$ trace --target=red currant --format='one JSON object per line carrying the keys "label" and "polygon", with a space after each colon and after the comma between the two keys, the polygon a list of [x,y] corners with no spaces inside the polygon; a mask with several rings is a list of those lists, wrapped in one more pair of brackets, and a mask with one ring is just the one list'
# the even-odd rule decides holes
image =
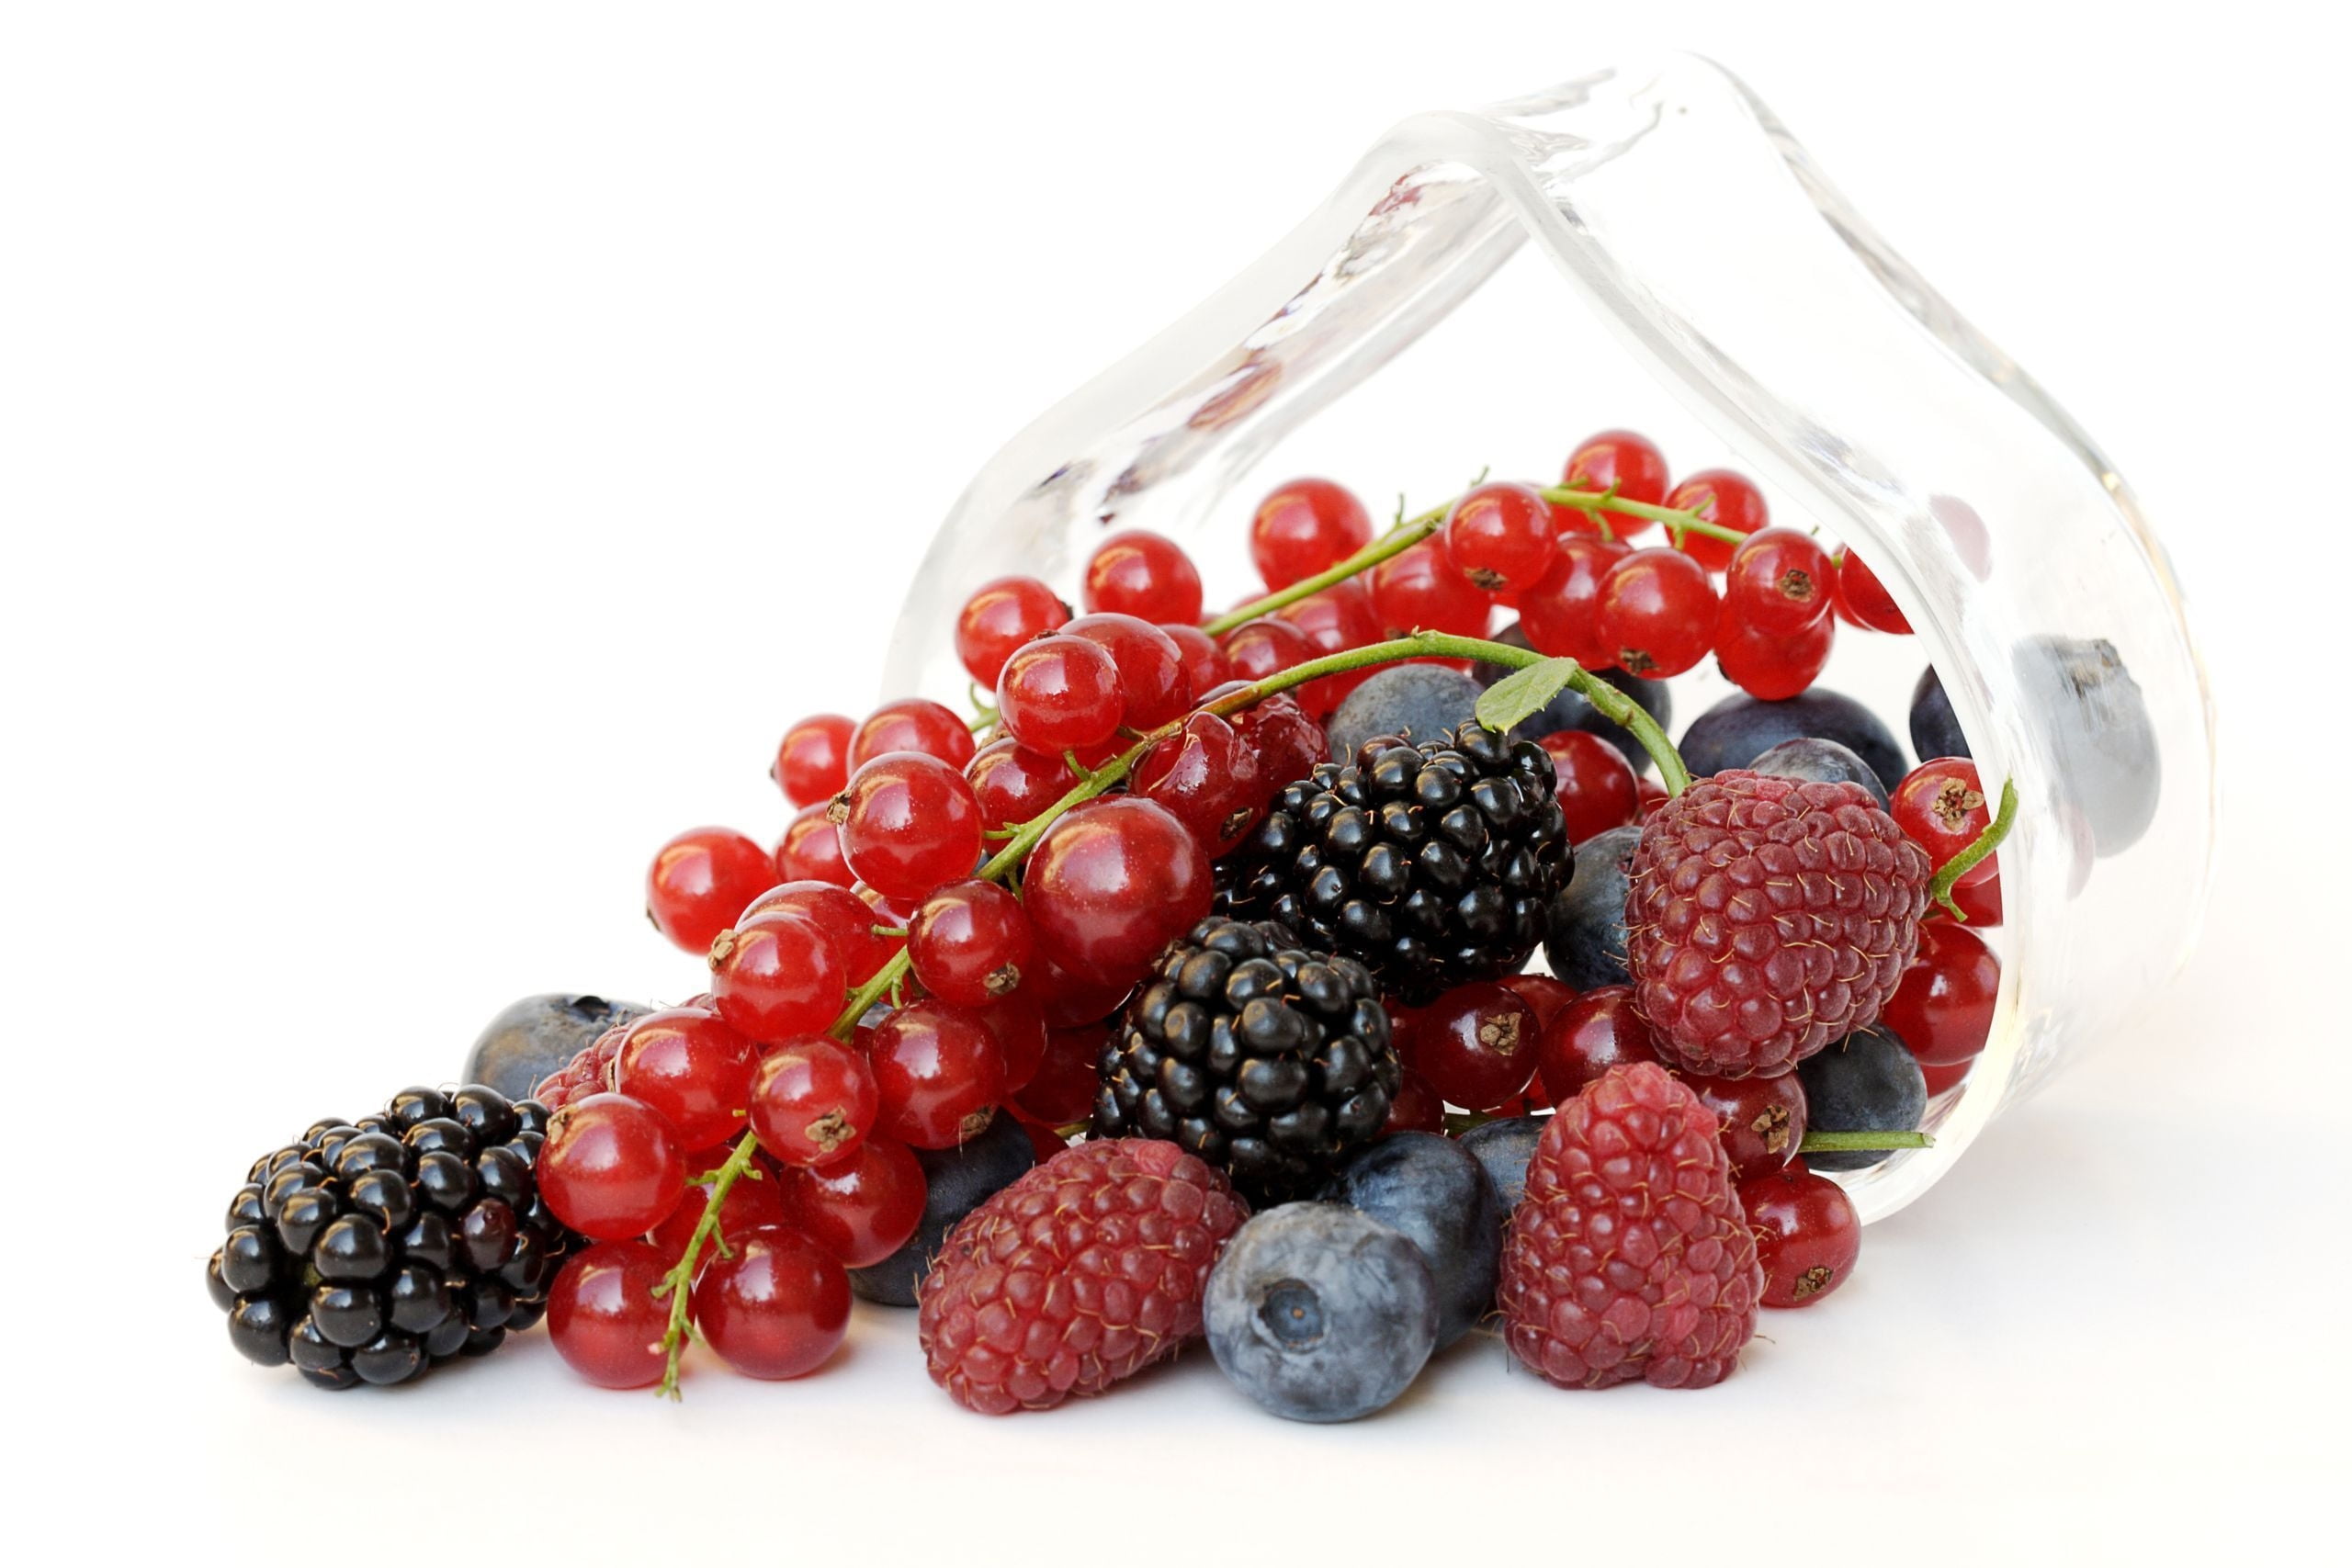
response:
{"label": "red currant", "polygon": [[1498,982],[1528,1003],[1536,1014],[1539,1025],[1545,1028],[1577,998],[1577,992],[1566,983],[1551,976],[1527,972],[1502,976]]}
{"label": "red currant", "polygon": [[910,926],[909,955],[916,977],[925,989],[945,1002],[977,1008],[1004,996],[1019,986],[1034,949],[1034,932],[1019,899],[1002,886],[980,880],[965,880],[935,889],[916,910]]}
{"label": "red currant", "polygon": [[1177,623],[1161,623],[1159,627],[1178,648],[1184,665],[1187,689],[1197,696],[1233,678],[1231,669],[1219,644],[1199,626]]}
{"label": "red currant", "polygon": [[769,1043],[828,1028],[845,1005],[848,993],[847,969],[839,949],[817,923],[800,913],[772,909],[718,935],[709,951],[715,1010],[730,1026],[757,1043]]}
{"label": "red currant", "polygon": [[899,944],[874,932],[876,922],[873,909],[848,887],[820,881],[795,881],[772,888],[746,907],[737,925],[775,909],[802,914],[815,922],[834,942],[844,962],[847,979],[852,986],[864,985],[891,958]]}
{"label": "red currant", "polygon": [[1792,527],[1770,527],[1755,534],[1731,556],[1723,593],[1726,606],[1736,609],[1744,622],[1760,633],[1785,636],[1803,629],[1828,616],[1834,571],[1826,553],[1811,536]]}
{"label": "red currant", "polygon": [[[1969,927],[1978,931],[1999,927],[2004,919],[2000,883],[1997,876],[1980,883],[1962,885],[1952,889],[1952,898]],[[1930,909],[1930,919],[1940,917],[1940,909]]]}
{"label": "red currant", "polygon": [[1401,1070],[1397,1090],[1391,1098],[1389,1113],[1382,1130],[1383,1135],[1406,1131],[1438,1133],[1443,1130],[1443,1100],[1419,1072],[1407,1068]]}
{"label": "red currant", "polygon": [[1028,1083],[1015,1095],[1015,1108],[1035,1121],[1057,1127],[1083,1120],[1091,1113],[1099,1085],[1098,1061],[1110,1032],[1100,1022],[1051,1031],[1047,1035],[1045,1055]]}
{"label": "red currant", "polygon": [[1004,1095],[1009,1098],[1025,1089],[1041,1066],[1047,1048],[1048,1033],[1044,1010],[1033,986],[1025,985],[1011,994],[971,1010],[997,1041],[1004,1064]]}
{"label": "red currant", "polygon": [[[1982,789],[1974,763],[1968,758],[1938,758],[1925,761],[1906,774],[1891,794],[1889,812],[1906,834],[1925,851],[1938,872],[1989,828],[1994,814]],[[1999,858],[1997,852],[1971,867],[1959,880],[1962,886],[1982,885],[1996,875]]]}
{"label": "red currant", "polygon": [[910,751],[927,755],[959,769],[974,756],[977,748],[968,725],[953,711],[935,702],[920,699],[903,699],[877,708],[854,733],[847,761],[853,776],[863,764],[887,753]]}
{"label": "red currant", "polygon": [[[1582,491],[1607,491],[1612,487],[1624,499],[1652,504],[1661,503],[1668,487],[1668,469],[1661,451],[1645,438],[1630,431],[1613,430],[1597,434],[1577,447],[1564,467],[1563,486]],[[1633,536],[1653,525],[1652,520],[1615,512],[1600,513],[1619,539]],[[1565,532],[1598,533],[1591,515],[1576,507],[1558,507],[1560,528]]]}
{"label": "red currant", "polygon": [[763,1150],[786,1166],[822,1165],[849,1156],[873,1129],[878,1117],[878,1091],[873,1070],[865,1056],[823,1034],[807,1034],[785,1042],[763,1054],[748,1090],[750,1123]]}
{"label": "red currant", "polygon": [[[1304,634],[1315,656],[1319,657],[1363,647],[1382,639],[1382,625],[1370,595],[1360,581],[1350,579],[1283,608],[1277,616]],[[1378,671],[1368,668],[1321,677],[1300,690],[1303,705],[1318,712],[1332,712],[1355,688]]]}
{"label": "red currant", "polygon": [[1974,1065],[1976,1058],[1971,1058],[1951,1066],[1922,1066],[1921,1070],[1927,1091],[1930,1098],[1940,1095],[1966,1079]]}
{"label": "red currant", "polygon": [[1005,660],[1019,646],[1044,633],[1063,626],[1070,617],[1070,609],[1047,584],[1028,576],[999,578],[982,585],[965,604],[956,624],[955,639],[957,655],[975,682],[992,690]]}
{"label": "red currant", "polygon": [[1613,985],[1584,992],[1544,1030],[1538,1051],[1538,1068],[1545,1098],[1556,1106],[1613,1066],[1657,1060],[1647,1028],[1634,1011],[1632,987]]}
{"label": "red currant", "polygon": [[1069,1145],[1054,1128],[1028,1120],[1016,1118],[1032,1145],[1034,1164],[1042,1165]]}
{"label": "red currant", "polygon": [[625,1389],[650,1386],[662,1379],[668,1360],[662,1348],[671,1311],[668,1300],[653,1296],[671,1266],[655,1247],[639,1240],[613,1240],[593,1246],[567,1259],[549,1293],[547,1318],[549,1336],[559,1354],[575,1373],[605,1388]]}
{"label": "red currant", "polygon": [[1154,745],[1136,764],[1130,778],[1131,794],[1161,805],[1176,816],[1212,861],[1237,846],[1250,831],[1271,793],[1260,776],[1257,755],[1229,721],[1205,712],[1191,715],[1178,733]]}
{"label": "red currant", "polygon": [[1662,805],[1669,798],[1663,785],[1657,780],[1645,776],[1637,778],[1636,787],[1639,799],[1636,818],[1638,821],[1657,807]]}
{"label": "red currant", "polygon": [[1947,919],[1921,924],[1917,956],[1882,1011],[1879,1021],[1894,1032],[1925,1066],[1949,1066],[1966,1063],[1983,1051],[1987,1042],[2001,976],[1999,959],[1974,931]]}
{"label": "red currant", "polygon": [[1806,1128],[1806,1101],[1797,1075],[1786,1072],[1779,1077],[1731,1080],[1685,1076],[1683,1082],[1722,1122],[1721,1140],[1734,1168],[1735,1179],[1781,1168],[1795,1156]]}
{"label": "red currant", "polygon": [[1271,615],[1251,620],[1226,634],[1222,647],[1234,678],[1246,682],[1259,682],[1306,662],[1316,657],[1316,650],[1305,634],[1286,621]]}
{"label": "red currant", "polygon": [[1023,896],[1042,949],[1062,967],[1104,984],[1132,985],[1166,944],[1207,916],[1212,888],[1209,859],[1177,816],[1152,801],[1130,796],[1100,798],[1071,810],[1048,827],[1027,864]]}
{"label": "red currant", "polygon": [[1169,722],[1190,708],[1192,694],[1187,682],[1185,657],[1174,641],[1156,626],[1135,616],[1114,614],[1093,614],[1076,618],[1064,628],[1068,633],[1095,641],[1110,652],[1117,667],[1125,697],[1125,725],[1139,730],[1150,730]]}
{"label": "red currant", "polygon": [[1379,563],[1371,572],[1371,595],[1385,636],[1400,637],[1416,630],[1430,630],[1466,637],[1484,637],[1492,615],[1492,597],[1454,569],[1437,542],[1426,540]]}
{"label": "red currant", "polygon": [[732,1256],[713,1259],[693,1284],[692,1313],[704,1339],[737,1372],[762,1379],[790,1379],[815,1371],[830,1359],[845,1337],[852,1301],[848,1279],[841,1262],[798,1233],[780,1227],[765,1227],[747,1234],[731,1248]]}
{"label": "red currant", "polygon": [[879,1100],[878,1132],[919,1148],[938,1149],[957,1146],[984,1130],[1003,1090],[1005,1064],[995,1036],[973,1012],[935,1000],[920,1000],[897,1010],[876,1026],[869,1048]]}
{"label": "red currant", "polygon": [[1859,1258],[1862,1225],[1849,1197],[1834,1181],[1799,1167],[1748,1177],[1738,1184],[1738,1196],[1755,1240],[1766,1282],[1759,1304],[1776,1308],[1803,1307],[1819,1301],[1845,1282]]}
{"label": "red currant", "polygon": [[1152,532],[1135,530],[1114,535],[1098,547],[1088,566],[1081,592],[1086,610],[1130,615],[1150,622],[1194,623],[1201,618],[1204,593],[1198,571],[1186,553],[1172,541]]}
{"label": "red currant", "polygon": [[1419,1015],[1411,1033],[1408,1064],[1444,1100],[1473,1111],[1491,1110],[1523,1093],[1536,1068],[1541,1028],[1533,1008],[1508,988],[1490,982],[1476,982],[1446,991]]}
{"label": "red currant", "polygon": [[1660,679],[1682,673],[1696,666],[1710,649],[1718,615],[1716,596],[1705,570],[1688,556],[1668,548],[1653,547],[1632,552],[1615,563],[1600,584],[1597,621],[1598,638],[1611,649],[1612,661],[1631,673]]}
{"label": "red currant", "polygon": [[574,1101],[552,1114],[537,1168],[539,1190],[552,1213],[568,1226],[597,1241],[642,1235],[664,1219],[678,1203],[685,1187],[683,1152],[676,1135],[661,1116],[641,1102],[617,1093],[600,1093]]}
{"label": "red currant", "polygon": [[787,828],[773,856],[773,880],[786,883],[814,881],[832,884],[846,888],[855,880],[842,852],[839,832],[830,817],[831,802],[808,807],[797,814]]}
{"label": "red currant", "polygon": [[841,828],[843,857],[860,880],[892,898],[918,899],[944,883],[969,875],[982,856],[984,821],[971,784],[956,768],[927,755],[899,752],[878,757],[859,767],[830,809],[832,820]]}
{"label": "red currant", "polygon": [[1589,669],[1607,668],[1614,662],[1616,650],[1600,635],[1600,586],[1614,566],[1630,553],[1625,547],[1579,534],[1559,538],[1553,565],[1544,577],[1520,595],[1519,624],[1533,649],[1552,656],[1571,658]]}
{"label": "red currant", "polygon": [[[744,1233],[762,1225],[784,1223],[785,1213],[781,1183],[771,1175],[761,1174],[756,1157],[752,1168],[731,1184],[721,1206],[717,1235],[731,1245]],[[681,1258],[708,1207],[710,1187],[700,1183],[688,1185],[678,1206],[648,1237],[668,1265],[673,1266]],[[690,1175],[707,1173],[723,1165],[732,1151],[724,1147],[701,1152],[686,1161]],[[707,1237],[697,1260],[706,1262],[717,1254]]]}
{"label": "red currant", "polygon": [[684,1148],[698,1148],[726,1140],[741,1131],[742,1111],[757,1054],[752,1043],[713,1013],[698,1009],[674,1009],[647,1014],[628,1025],[615,1065],[616,1090],[648,1106],[666,1122]]}
{"label": "red currant", "polygon": [[1906,618],[1876,576],[1849,547],[1837,569],[1835,589],[1838,605],[1860,627],[1881,632],[1908,636],[1912,629]]}
{"label": "red currant", "polygon": [[1236,715],[1232,722],[1256,755],[1261,787],[1267,800],[1283,785],[1309,776],[1314,767],[1330,759],[1328,733],[1287,694],[1277,694]]}
{"label": "red currant", "polygon": [[1078,782],[1061,757],[1031,750],[1006,737],[983,747],[965,771],[980,808],[985,830],[995,830],[1031,820],[1052,806]]}
{"label": "red currant", "polygon": [[[1730,469],[1706,469],[1686,476],[1665,498],[1663,505],[1677,510],[1694,512],[1699,518],[1744,535],[1754,535],[1768,525],[1768,508],[1759,490],[1745,477]],[[1680,547],[1710,572],[1724,571],[1738,546],[1693,532],[1685,532]]]}
{"label": "red currant", "polygon": [[1573,845],[1634,820],[1638,801],[1636,775],[1622,751],[1605,739],[1586,731],[1569,730],[1544,736],[1540,742],[1554,762],[1556,795],[1566,816],[1568,839]]}
{"label": "red currant", "polygon": [[[1042,946],[1035,961],[1036,969],[1023,988],[1034,988],[1049,1029],[1065,1030],[1100,1023],[1119,1010],[1135,988],[1140,976],[1135,973],[1103,975],[1080,973],[1062,967]],[[1033,927],[1036,912],[1032,908]]]}
{"label": "red currant", "polygon": [[913,1235],[922,1217],[928,1185],[921,1164],[905,1145],[885,1137],[870,1136],[850,1156],[824,1167],[786,1168],[782,1174],[787,1223],[850,1268],[867,1268],[887,1258]]}
{"label": "red currant", "polygon": [[1809,689],[1826,666],[1835,641],[1836,617],[1825,615],[1792,633],[1768,634],[1751,626],[1728,601],[1719,611],[1713,646],[1723,675],[1750,695],[1768,702],[1793,697]]}
{"label": "red currant", "polygon": [[854,732],[854,720],[838,714],[820,714],[799,721],[787,729],[780,744],[770,774],[794,806],[803,807],[828,799],[839,792],[846,779],[848,750]]}
{"label": "red currant", "polygon": [[996,686],[997,709],[1005,730],[1022,744],[1057,756],[1066,750],[1093,747],[1115,735],[1125,716],[1125,695],[1115,661],[1108,649],[1086,637],[1052,633],[1016,649],[1004,665]]}
{"label": "red currant", "polygon": [[774,860],[757,842],[739,833],[722,828],[701,828],[681,834],[665,844],[653,860],[647,877],[646,908],[649,919],[673,943],[688,952],[707,952],[713,937],[729,924],[743,906],[775,881]]}
{"label": "red currant", "polygon": [[1500,482],[1474,487],[1453,503],[1442,529],[1443,549],[1451,564],[1481,590],[1521,590],[1533,586],[1554,564],[1555,531],[1546,502],[1532,489],[1517,483]]}
{"label": "red currant", "polygon": [[1269,591],[1279,591],[1331,568],[1365,547],[1373,537],[1373,524],[1364,507],[1352,493],[1332,481],[1303,478],[1278,488],[1261,503],[1250,526],[1250,544],[1252,561]]}

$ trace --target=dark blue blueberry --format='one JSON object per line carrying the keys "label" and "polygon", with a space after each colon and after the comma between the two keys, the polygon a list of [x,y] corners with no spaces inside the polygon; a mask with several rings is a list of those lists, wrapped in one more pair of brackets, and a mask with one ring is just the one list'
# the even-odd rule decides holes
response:
{"label": "dark blue blueberry", "polygon": [[1934,668],[1924,669],[1914,689],[1908,721],[1909,733],[1917,755],[1924,761],[1942,757],[1968,757],[1972,756],[1950,700]]}
{"label": "dark blue blueberry", "polygon": [[908,1307],[917,1305],[917,1291],[951,1229],[967,1214],[1029,1170],[1035,1165],[1035,1150],[1027,1134],[1012,1114],[998,1113],[985,1131],[955,1149],[913,1151],[928,1182],[923,1215],[914,1235],[896,1252],[876,1265],[849,1270],[852,1291],[860,1297],[881,1304]]}
{"label": "dark blue blueberry", "polygon": [[1476,1156],[1451,1138],[1426,1132],[1400,1132],[1357,1150],[1343,1163],[1322,1196],[1329,1201],[1344,1202],[1402,1232],[1420,1248],[1438,1294],[1440,1320],[1436,1348],[1442,1350],[1464,1336],[1492,1307],[1501,1251],[1504,1212],[1494,1187]]}
{"label": "dark blue blueberry", "polygon": [[540,1081],[559,1069],[611,1027],[628,1022],[652,1010],[638,1004],[607,1000],[597,996],[554,993],[526,997],[507,1007],[487,1025],[469,1051],[457,1082],[486,1085],[511,1100],[526,1099]]}
{"label": "dark blue blueberry", "polygon": [[[1881,1025],[1833,1043],[1801,1064],[1796,1071],[1805,1097],[1806,1125],[1809,1132],[1917,1131],[1924,1118],[1928,1098],[1922,1070],[1913,1055],[1894,1032]],[[1827,1171],[1861,1170],[1889,1158],[1894,1150],[1806,1153],[1804,1156],[1810,1168]]]}
{"label": "dark blue blueberry", "polygon": [[[2088,824],[2097,856],[2110,856],[2127,848],[2144,833],[2154,814],[2160,792],[2161,762],[2157,741],[2142,691],[2110,641],[2045,636],[2030,638],[2013,657],[2027,703],[2053,748],[2052,783]],[[1987,779],[1988,793],[1998,785]]]}
{"label": "dark blue blueberry", "polygon": [[1469,719],[1483,688],[1466,673],[1441,665],[1412,663],[1385,667],[1349,694],[1325,726],[1334,759],[1343,763],[1351,761],[1359,745],[1376,735],[1408,736],[1418,742],[1450,734]]}
{"label": "dark blue blueberry", "polygon": [[[1538,741],[1544,736],[1566,730],[1582,730],[1599,735],[1623,752],[1639,775],[1654,770],[1654,761],[1629,730],[1600,716],[1579,693],[1564,689],[1545,708],[1511,729],[1511,738]],[[1672,723],[1672,699],[1668,682],[1640,678],[1614,668],[1596,671],[1601,680],[1632,696],[1664,729]],[[1511,667],[1481,661],[1471,671],[1482,685],[1490,685],[1513,671]],[[1513,647],[1532,648],[1517,622],[1492,639]]]}
{"label": "dark blue blueberry", "polygon": [[1555,976],[1579,991],[1629,983],[1625,912],[1627,890],[1626,865],[1639,841],[1642,829],[1631,825],[1605,831],[1577,846],[1572,878],[1549,901],[1546,910],[1545,957]]}
{"label": "dark blue blueberry", "polygon": [[1741,693],[1724,699],[1697,718],[1681,739],[1680,754],[1694,777],[1749,767],[1764,751],[1787,740],[1807,737],[1833,740],[1854,751],[1883,780],[1900,780],[1907,771],[1901,748],[1884,724],[1860,703],[1838,693],[1816,687],[1792,698],[1766,702]]}
{"label": "dark blue blueberry", "polygon": [[1751,766],[1754,772],[1811,782],[1857,783],[1869,791],[1882,810],[1889,805],[1888,790],[1876,773],[1850,749],[1834,740],[1804,738],[1780,743],[1757,757]]}
{"label": "dark blue blueberry", "polygon": [[1505,1215],[1516,1209],[1524,1195],[1528,1167],[1540,1136],[1552,1119],[1547,1116],[1524,1116],[1500,1119],[1482,1123],[1464,1134],[1457,1142],[1479,1161],[1496,1190]]}
{"label": "dark blue blueberry", "polygon": [[1252,1216],[1230,1239],[1209,1275],[1204,1309],[1207,1337],[1217,1363],[1233,1382],[1272,1413],[1295,1420],[1337,1423],[1383,1409],[1410,1385],[1436,1345],[1439,1317],[1437,1291],[1419,1246],[1397,1230],[1342,1203],[1290,1203]]}

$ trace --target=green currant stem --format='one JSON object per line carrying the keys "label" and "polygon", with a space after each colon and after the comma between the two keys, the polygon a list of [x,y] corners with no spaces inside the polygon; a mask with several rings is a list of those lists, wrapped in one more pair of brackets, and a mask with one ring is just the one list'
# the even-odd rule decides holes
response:
{"label": "green currant stem", "polygon": [[1798,1151],[1801,1155],[1831,1152],[1864,1152],[1933,1147],[1935,1139],[1924,1133],[1914,1131],[1808,1131],[1802,1141]]}
{"label": "green currant stem", "polygon": [[2013,778],[2005,782],[1996,816],[1971,843],[1955,855],[1937,873],[1929,886],[1930,905],[1942,908],[1964,923],[1966,918],[1951,895],[1961,877],[1996,852],[2014,826],[2018,807],[2018,795]]}
{"label": "green currant stem", "polygon": [[878,924],[870,927],[871,934],[877,938],[886,939],[904,939],[910,935],[908,928]]}
{"label": "green currant stem", "polygon": [[680,1399],[679,1366],[686,1344],[694,1266],[706,1241],[716,1240],[723,1200],[736,1179],[748,1169],[758,1145],[755,1134],[746,1131],[714,1176],[712,1194],[681,1258],[653,1292],[657,1298],[667,1292],[670,1302],[670,1316],[663,1341],[667,1365],[656,1393],[674,1401]]}
{"label": "green currant stem", "polygon": [[1538,491],[1547,502],[1572,506],[1596,516],[1605,511],[1664,523],[1678,535],[1694,533],[1736,546],[1746,540],[1746,535],[1699,516],[1696,508],[1678,509],[1622,498],[1613,490],[1599,491],[1583,491],[1562,487],[1542,487]]}

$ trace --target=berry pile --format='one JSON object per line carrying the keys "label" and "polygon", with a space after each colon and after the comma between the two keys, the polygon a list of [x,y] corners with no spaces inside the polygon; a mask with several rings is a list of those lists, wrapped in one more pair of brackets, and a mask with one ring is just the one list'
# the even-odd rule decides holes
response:
{"label": "berry pile", "polygon": [[[1380,533],[1354,495],[1326,479],[1281,486],[1248,522],[1262,592],[1205,617],[1203,574],[1170,539],[1114,532],[1073,578],[1079,604],[1028,576],[975,586],[952,627],[976,713],[914,697],[789,726],[770,771],[794,814],[775,844],[706,826],[662,845],[645,879],[651,924],[700,964],[697,996],[673,1008],[536,996],[499,1016],[468,1061],[511,1089],[405,1090],[378,1117],[322,1124],[254,1165],[209,1273],[238,1348],[330,1387],[402,1381],[545,1316],[560,1359],[594,1383],[676,1391],[690,1341],[752,1378],[799,1378],[840,1353],[856,1296],[909,1308],[933,1379],[959,1404],[1000,1414],[1099,1393],[1202,1337],[1238,1387],[1285,1417],[1346,1420],[1392,1403],[1432,1356],[1492,1323],[1519,1360],[1561,1386],[1705,1386],[1732,1371],[1763,1307],[1811,1306],[1841,1286],[1859,1256],[1858,1213],[1837,1179],[1913,1149],[1987,1043],[2000,984],[1998,856],[2015,798],[1989,799],[1932,671],[1908,716],[1917,768],[1875,716],[1816,686],[1838,626],[1902,634],[1903,612],[1860,559],[1771,521],[1757,486],[1724,468],[1673,477],[1653,443],[1612,430],[1575,448],[1557,485],[1491,482]],[[1712,657],[1739,692],[1668,740],[1669,679]]]}

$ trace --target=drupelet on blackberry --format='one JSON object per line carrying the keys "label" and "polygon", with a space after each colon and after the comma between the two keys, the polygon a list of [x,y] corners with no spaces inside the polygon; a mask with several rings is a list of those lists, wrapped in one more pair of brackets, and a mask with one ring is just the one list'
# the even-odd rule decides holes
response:
{"label": "drupelet on blackberry", "polygon": [[1318,1189],[1349,1151],[1380,1135],[1401,1073],[1376,984],[1363,964],[1306,949],[1281,925],[1211,917],[1167,951],[1104,1047],[1091,1131],[1097,1136],[1167,1139],[1227,1172],[1237,1190],[1256,1205],[1283,1201]]}
{"label": "drupelet on blackberry", "polygon": [[238,1350],[262,1366],[293,1363],[307,1381],[330,1389],[407,1382],[453,1357],[483,1355],[539,1319],[561,1261],[578,1241],[539,1198],[534,1172],[548,1114],[536,1100],[512,1101],[484,1085],[447,1091],[415,1087],[400,1092],[379,1115],[314,1123],[298,1141],[256,1159],[227,1212],[227,1237],[209,1263],[208,1282]]}
{"label": "drupelet on blackberry", "polygon": [[1219,866],[1218,913],[1275,920],[1295,931],[1306,945],[1355,958],[1371,970],[1385,993],[1409,1003],[1424,1002],[1447,987],[1516,972],[1544,938],[1546,902],[1568,876],[1574,862],[1549,756],[1539,747],[1473,723],[1418,745],[1388,736],[1367,741],[1347,763],[1326,763],[1279,791],[1252,836]]}

